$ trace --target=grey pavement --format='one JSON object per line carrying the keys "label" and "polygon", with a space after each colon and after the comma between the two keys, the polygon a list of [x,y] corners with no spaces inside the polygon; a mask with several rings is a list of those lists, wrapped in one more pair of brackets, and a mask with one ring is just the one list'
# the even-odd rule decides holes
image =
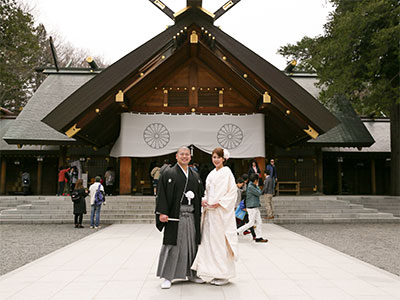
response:
{"label": "grey pavement", "polygon": [[89,229],[89,225],[84,228],[77,229],[71,224],[58,224],[42,225],[2,224],[0,227],[0,258],[0,275],[5,274],[32,261],[37,259],[58,249],[78,240],[95,232],[93,229]]}
{"label": "grey pavement", "polygon": [[263,231],[268,232],[269,243],[256,245],[248,236],[240,236],[240,257],[237,263],[237,275],[230,284],[220,287],[183,282],[174,283],[170,290],[161,290],[159,286],[162,281],[155,276],[158,256],[161,245],[161,234],[150,224],[116,224],[97,232],[9,273],[0,277],[0,299],[59,299],[112,299],[116,300],[131,299],[213,299],[261,299],[331,299],[340,300],[353,299],[400,300],[400,277],[380,269],[274,224],[263,224]]}
{"label": "grey pavement", "polygon": [[381,224],[377,223],[371,224],[368,223],[364,224],[350,223],[352,224],[287,224],[282,226],[286,228],[337,250],[355,257],[363,261],[400,276],[400,224]]}

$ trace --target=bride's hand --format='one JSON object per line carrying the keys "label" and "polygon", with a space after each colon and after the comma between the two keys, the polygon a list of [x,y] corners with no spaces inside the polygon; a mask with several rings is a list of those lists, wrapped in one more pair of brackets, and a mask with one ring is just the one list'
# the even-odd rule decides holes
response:
{"label": "bride's hand", "polygon": [[202,206],[204,207],[208,207],[208,203],[207,200],[202,200]]}
{"label": "bride's hand", "polygon": [[207,207],[212,209],[217,208],[221,205],[218,203],[210,205],[207,206]]}

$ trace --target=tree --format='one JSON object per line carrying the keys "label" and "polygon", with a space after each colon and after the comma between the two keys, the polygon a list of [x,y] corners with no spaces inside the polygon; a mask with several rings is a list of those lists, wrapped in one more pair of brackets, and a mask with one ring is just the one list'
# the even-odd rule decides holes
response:
{"label": "tree", "polygon": [[2,0],[0,4],[0,106],[7,108],[14,111],[25,105],[32,93],[32,87],[35,81],[35,78],[33,70],[39,60],[40,46],[38,35],[39,28],[34,26],[34,20],[32,16],[24,11],[14,0]]}
{"label": "tree", "polygon": [[[15,0],[0,0],[0,106],[15,112],[20,110],[24,106],[46,77],[43,73],[39,73],[35,72],[35,67],[44,66],[53,66],[54,64],[49,42],[49,38],[45,28],[42,24],[35,26],[33,17],[28,6],[22,6],[17,4]],[[64,43],[61,37],[57,36],[55,40],[55,47],[58,54],[58,62],[60,67],[89,67],[85,61],[87,51],[73,48],[69,43]],[[101,57],[95,57],[96,62],[101,68],[106,65]]]}
{"label": "tree", "polygon": [[319,80],[318,84],[321,89],[320,100],[329,106],[329,102],[336,94],[344,94],[349,98],[353,106],[360,115],[390,116],[391,124],[391,194],[400,196],[400,91],[399,86],[400,56],[399,49],[400,27],[399,23],[400,5],[397,0],[375,0],[363,1],[331,0],[335,10],[330,14],[328,21],[324,26],[324,34],[315,38],[305,37],[295,45],[289,44],[280,48],[278,52],[289,60],[296,59],[302,71],[315,71]]}

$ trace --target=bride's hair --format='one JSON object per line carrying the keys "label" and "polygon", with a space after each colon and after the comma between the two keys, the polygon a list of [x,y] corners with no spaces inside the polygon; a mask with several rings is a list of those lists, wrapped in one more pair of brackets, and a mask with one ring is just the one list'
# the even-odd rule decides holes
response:
{"label": "bride's hair", "polygon": [[221,156],[224,160],[223,164],[225,165],[226,161],[227,161],[224,157],[224,150],[222,148],[218,147],[216,148],[212,151],[212,156],[214,153],[217,154],[220,158]]}

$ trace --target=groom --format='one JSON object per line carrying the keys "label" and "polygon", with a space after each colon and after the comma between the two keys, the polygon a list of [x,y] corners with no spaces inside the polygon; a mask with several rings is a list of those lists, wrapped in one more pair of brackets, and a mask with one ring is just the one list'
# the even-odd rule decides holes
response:
{"label": "groom", "polygon": [[160,231],[164,230],[163,245],[160,254],[157,272],[157,276],[164,279],[160,287],[166,289],[170,288],[172,279],[188,279],[193,282],[200,283],[204,283],[204,281],[196,276],[196,272],[190,269],[196,255],[198,246],[201,240],[200,233],[201,201],[203,194],[203,187],[199,175],[188,167],[191,158],[190,149],[186,147],[182,147],[177,150],[176,156],[177,164],[170,168],[166,168],[159,179],[158,192],[156,200],[156,226]]}

